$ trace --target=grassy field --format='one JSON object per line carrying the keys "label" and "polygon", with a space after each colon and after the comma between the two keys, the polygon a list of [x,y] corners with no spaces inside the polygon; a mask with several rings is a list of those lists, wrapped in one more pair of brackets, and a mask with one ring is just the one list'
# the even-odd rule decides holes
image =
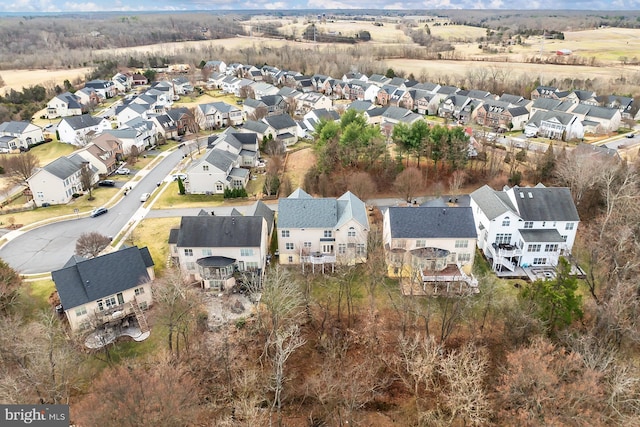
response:
{"label": "grassy field", "polygon": [[224,102],[228,104],[235,105],[238,98],[233,95],[225,94],[221,91],[209,91],[202,95],[196,96],[182,96],[180,100],[174,103],[175,108],[183,107],[190,108],[194,107],[200,104],[216,102]]}
{"label": "grassy field", "polygon": [[167,187],[159,198],[155,202],[153,208],[156,209],[167,209],[180,207],[183,208],[189,208],[205,206],[209,207],[220,206],[224,200],[222,195],[210,195],[188,194],[180,195],[177,181],[165,184]]}
{"label": "grassy field", "polygon": [[24,87],[46,84],[50,83],[62,85],[65,79],[73,82],[76,78],[84,79],[85,75],[91,72],[91,68],[85,68],[54,70],[1,70],[0,75],[4,81],[6,86],[0,88],[0,94],[4,94],[11,89],[20,90]]}

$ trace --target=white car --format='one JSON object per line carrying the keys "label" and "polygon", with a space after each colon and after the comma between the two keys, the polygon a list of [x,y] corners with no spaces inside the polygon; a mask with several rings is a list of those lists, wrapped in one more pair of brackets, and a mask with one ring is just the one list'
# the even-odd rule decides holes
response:
{"label": "white car", "polygon": [[181,179],[183,181],[185,181],[187,179],[187,175],[183,173],[176,173],[175,175],[174,173],[172,177],[174,181],[177,181],[179,179]]}
{"label": "white car", "polygon": [[141,203],[142,202],[145,202],[150,198],[151,194],[149,193],[143,193],[140,198]]}
{"label": "white car", "polygon": [[130,174],[130,169],[126,168],[120,168],[116,170],[116,174],[121,175],[126,175]]}

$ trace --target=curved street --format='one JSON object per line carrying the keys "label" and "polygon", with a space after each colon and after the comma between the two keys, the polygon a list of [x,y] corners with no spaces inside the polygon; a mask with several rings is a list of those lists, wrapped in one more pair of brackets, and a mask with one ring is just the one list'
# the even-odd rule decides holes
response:
{"label": "curved street", "polygon": [[152,193],[157,187],[157,182],[163,181],[183,158],[184,152],[180,150],[175,150],[168,154],[163,154],[164,158],[149,171],[142,171],[137,174],[142,178],[138,181],[130,181],[129,185],[133,187],[128,196],[121,198],[114,206],[110,207],[108,213],[94,218],[88,217],[67,220],[45,225],[26,232],[14,231],[17,235],[0,249],[0,257],[19,273],[24,274],[32,274],[45,273],[61,268],[75,252],[75,243],[81,234],[95,231],[108,236],[115,236],[130,222],[141,205],[140,196],[146,192]]}

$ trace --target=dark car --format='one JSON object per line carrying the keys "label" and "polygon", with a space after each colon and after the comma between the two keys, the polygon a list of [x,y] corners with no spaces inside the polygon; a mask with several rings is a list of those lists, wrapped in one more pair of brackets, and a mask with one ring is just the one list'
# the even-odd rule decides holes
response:
{"label": "dark car", "polygon": [[90,217],[95,217],[99,216],[108,212],[108,209],[104,207],[98,207],[100,208],[95,208],[91,213]]}
{"label": "dark car", "polygon": [[98,182],[98,186],[102,186],[113,187],[115,186],[115,181],[113,180],[103,180]]}

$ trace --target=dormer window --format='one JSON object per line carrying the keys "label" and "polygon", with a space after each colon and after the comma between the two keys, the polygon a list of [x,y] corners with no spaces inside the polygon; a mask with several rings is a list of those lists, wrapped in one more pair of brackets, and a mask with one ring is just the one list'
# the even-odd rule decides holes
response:
{"label": "dormer window", "polygon": [[505,217],[502,222],[502,226],[504,227],[508,227],[510,224],[510,219],[509,217]]}

